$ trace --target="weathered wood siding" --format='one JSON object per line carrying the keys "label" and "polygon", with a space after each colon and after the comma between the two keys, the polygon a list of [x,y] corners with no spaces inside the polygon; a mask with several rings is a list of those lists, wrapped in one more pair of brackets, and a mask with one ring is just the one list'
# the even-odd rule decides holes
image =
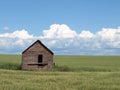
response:
{"label": "weathered wood siding", "polygon": [[[22,54],[22,69],[27,70],[38,70],[45,69],[51,67],[53,67],[54,63],[53,65],[53,56],[45,47],[44,49],[44,45],[43,47],[39,42],[36,42],[36,43]],[[38,64],[38,55],[42,55],[43,56],[43,60],[42,64],[46,64],[42,66],[39,66]]]}

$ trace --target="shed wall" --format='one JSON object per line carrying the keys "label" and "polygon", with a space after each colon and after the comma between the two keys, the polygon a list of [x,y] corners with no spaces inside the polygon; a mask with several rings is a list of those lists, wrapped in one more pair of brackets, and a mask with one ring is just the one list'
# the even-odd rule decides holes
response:
{"label": "shed wall", "polygon": [[[44,45],[43,47],[39,42],[36,42],[35,44],[22,54],[22,69],[29,70],[38,70],[45,69],[51,67],[53,67],[53,56],[45,47],[44,49]],[[42,55],[43,57],[43,61],[42,64],[44,65],[39,66],[38,63],[38,55]]]}

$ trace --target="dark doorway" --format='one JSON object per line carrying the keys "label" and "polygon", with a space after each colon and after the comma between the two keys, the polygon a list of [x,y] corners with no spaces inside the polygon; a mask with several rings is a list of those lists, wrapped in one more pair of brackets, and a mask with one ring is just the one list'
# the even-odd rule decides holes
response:
{"label": "dark doorway", "polygon": [[42,63],[43,59],[43,56],[42,55],[38,55],[38,63]]}

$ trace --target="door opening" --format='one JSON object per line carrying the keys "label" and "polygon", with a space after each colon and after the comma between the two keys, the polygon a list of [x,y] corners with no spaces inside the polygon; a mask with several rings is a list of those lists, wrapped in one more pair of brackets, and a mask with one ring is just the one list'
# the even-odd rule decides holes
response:
{"label": "door opening", "polygon": [[43,56],[42,55],[38,55],[38,65],[40,62],[41,64],[43,60]]}

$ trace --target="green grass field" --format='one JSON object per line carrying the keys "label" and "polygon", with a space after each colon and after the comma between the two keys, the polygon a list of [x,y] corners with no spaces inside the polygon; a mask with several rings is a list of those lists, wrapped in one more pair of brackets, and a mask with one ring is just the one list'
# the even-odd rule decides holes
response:
{"label": "green grass field", "polygon": [[19,55],[0,55],[0,90],[120,90],[120,56],[55,56],[54,59],[56,66],[53,68],[43,71],[24,71],[20,70],[21,58],[21,56]]}

